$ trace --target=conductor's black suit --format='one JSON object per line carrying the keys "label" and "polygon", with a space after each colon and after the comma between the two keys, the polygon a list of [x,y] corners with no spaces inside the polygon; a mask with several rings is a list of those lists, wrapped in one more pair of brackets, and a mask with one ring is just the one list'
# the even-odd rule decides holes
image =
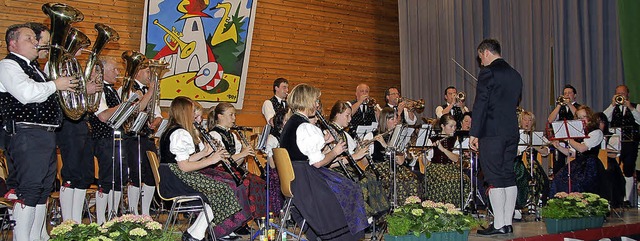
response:
{"label": "conductor's black suit", "polygon": [[473,115],[470,135],[478,138],[479,152],[479,161],[485,176],[485,180],[491,187],[502,188],[516,185],[513,162],[516,155],[519,137],[518,124],[516,109],[522,89],[522,79],[520,74],[502,59],[498,58],[488,65],[483,67],[479,73],[477,89],[473,110]]}

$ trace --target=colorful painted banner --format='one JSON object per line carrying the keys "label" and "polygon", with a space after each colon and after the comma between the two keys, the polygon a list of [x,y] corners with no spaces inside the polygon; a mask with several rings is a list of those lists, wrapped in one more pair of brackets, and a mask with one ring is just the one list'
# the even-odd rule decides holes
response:
{"label": "colorful painted banner", "polygon": [[162,76],[160,84],[160,97],[162,106],[167,106],[176,96],[186,96],[198,101],[206,108],[221,102],[232,103],[237,109],[241,109],[243,105],[244,94],[255,12],[257,0],[147,0],[145,4],[145,11],[141,47],[140,51],[144,53],[149,58],[163,60],[170,64],[170,69]]}

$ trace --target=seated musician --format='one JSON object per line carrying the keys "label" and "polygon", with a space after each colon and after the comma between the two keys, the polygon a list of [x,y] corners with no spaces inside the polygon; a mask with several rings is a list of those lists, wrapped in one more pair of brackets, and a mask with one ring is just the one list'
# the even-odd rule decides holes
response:
{"label": "seated musician", "polygon": [[307,84],[300,84],[294,87],[287,98],[287,102],[294,113],[284,126],[281,136],[281,147],[287,150],[291,159],[295,177],[291,184],[292,191],[294,195],[293,202],[301,217],[294,213],[293,217],[300,225],[303,217],[310,228],[306,229],[306,236],[308,240],[358,240],[364,238],[364,229],[368,226],[361,189],[358,184],[339,174],[324,167],[331,162],[346,149],[344,142],[340,142],[327,153],[322,152],[325,145],[333,141],[329,134],[324,134],[311,120],[315,119],[315,112],[319,104],[320,90]]}
{"label": "seated musician", "polygon": [[272,119],[273,126],[267,138],[265,150],[265,153],[267,157],[267,162],[269,166],[268,190],[269,198],[269,210],[274,210],[276,211],[282,209],[284,205],[284,197],[281,191],[280,181],[273,158],[273,153],[272,149],[280,147],[280,142],[279,140],[281,131],[289,117],[289,108],[287,107],[275,111],[275,115]]}
{"label": "seated musician", "polygon": [[[241,186],[247,187],[245,188],[236,189],[236,184],[228,173],[221,167],[217,167],[209,173],[217,180],[226,182],[234,189],[245,210],[249,210],[253,218],[257,218],[266,216],[265,198],[266,182],[256,175],[249,173],[243,166],[245,158],[251,156],[255,156],[255,151],[249,146],[243,146],[237,135],[231,128],[235,126],[236,114],[235,108],[229,103],[221,103],[208,112],[208,130],[210,135],[221,145],[220,147],[225,149],[230,153],[232,161],[235,161],[240,170],[235,170],[239,173],[246,172],[246,177]],[[241,229],[236,231],[239,234],[248,234],[248,230]]]}
{"label": "seated musician", "polygon": [[394,200],[393,175],[393,171],[390,167],[389,156],[385,153],[391,138],[391,133],[401,120],[395,113],[394,109],[390,107],[384,107],[380,114],[378,129],[378,135],[372,137],[372,134],[367,134],[364,139],[374,139],[373,150],[370,150],[373,161],[367,169],[377,175],[391,202],[396,201],[396,204],[400,204],[409,196],[422,196],[423,188],[419,179],[415,173],[405,165],[405,157],[402,152],[396,152],[394,159],[397,165],[396,174],[397,183],[396,188],[396,197]]}
{"label": "seated musician", "polygon": [[[549,148],[545,146],[540,147],[536,146],[532,146],[533,150],[527,150],[528,146],[522,144],[518,146],[518,154],[514,160],[514,170],[516,174],[517,196],[515,209],[514,219],[518,220],[522,218],[521,213],[521,209],[525,208],[528,198],[532,197],[536,197],[535,200],[528,200],[530,201],[538,201],[537,196],[545,204],[548,197],[549,187],[549,180],[544,169],[541,165],[537,157],[539,152],[543,157],[549,155]],[[519,127],[522,132],[521,139],[525,138],[528,144],[530,139],[529,135],[534,131],[535,125],[535,117],[533,113],[528,111],[523,111],[518,115]],[[530,190],[530,182],[532,179],[530,168],[532,163],[527,160],[531,160],[531,156],[533,156],[533,165],[534,169],[533,174],[534,184],[535,182],[534,190]],[[539,204],[535,202],[534,205]]]}
{"label": "seated musician", "polygon": [[[599,194],[603,194],[603,189],[604,167],[602,163],[598,158],[598,154],[603,138],[603,132],[598,127],[597,120],[591,109],[585,105],[581,105],[576,112],[576,119],[586,121],[586,130],[589,137],[585,138],[581,141],[572,139],[568,139],[569,148],[562,147],[557,140],[553,141],[553,145],[561,152],[569,157],[576,158],[569,165],[565,165],[554,177],[550,190],[550,197],[559,192],[589,192]],[[569,170],[571,171],[570,175],[571,181],[568,180]],[[568,186],[571,182],[571,187]]]}
{"label": "seated musician", "polygon": [[[457,138],[454,134],[456,129],[456,122],[452,114],[446,113],[439,118],[438,123],[441,129],[441,136],[431,137],[427,142],[427,146],[434,146],[427,153],[426,161],[431,163],[426,168],[425,172],[426,184],[426,190],[425,197],[435,202],[439,202],[450,203],[460,207],[465,204],[461,204],[460,184],[461,172],[459,162],[459,156],[458,151],[459,145]],[[464,182],[464,194],[469,193],[469,177],[463,174]]]}
{"label": "seated musician", "polygon": [[[163,134],[160,141],[160,150],[162,161],[159,170],[161,178],[160,191],[164,196],[169,197],[198,194],[207,200],[206,209],[211,220],[206,220],[204,214],[200,213],[195,221],[183,235],[182,240],[204,240],[209,221],[220,226],[229,224],[229,220],[236,216],[242,209],[237,200],[232,189],[227,185],[203,175],[198,171],[224,160],[229,154],[224,150],[213,152],[212,148],[201,141],[198,136],[199,134],[193,125],[193,121],[200,118],[201,114],[194,111],[194,103],[188,97],[177,97],[172,101],[169,112],[169,127]],[[218,228],[216,228],[216,235],[226,235],[226,233],[217,232]],[[241,222],[235,225],[235,229],[243,223]]]}
{"label": "seated musician", "polygon": [[[339,139],[345,141],[347,144],[347,149],[355,161],[362,162],[367,162],[366,156],[368,155],[369,147],[359,147],[355,140],[343,130],[349,125],[351,118],[351,112],[352,110],[349,103],[345,101],[337,101],[332,107],[329,119],[331,126],[337,134]],[[385,211],[390,207],[386,193],[382,188],[375,175],[371,172],[362,172],[366,175],[358,182],[362,189],[365,201],[365,207],[368,215],[372,216]],[[356,171],[350,166],[346,166],[351,177],[358,178]],[[344,173],[345,170],[338,168],[334,168],[334,170]]]}
{"label": "seated musician", "polygon": [[606,160],[607,166],[605,171],[607,179],[609,183],[603,185],[607,187],[606,193],[603,197],[609,200],[610,208],[618,208],[622,207],[625,196],[625,180],[618,158],[620,155],[620,136],[611,134],[609,127],[609,122],[607,117],[602,111],[595,114],[597,115],[599,129],[603,132],[605,138],[600,148],[606,151]]}

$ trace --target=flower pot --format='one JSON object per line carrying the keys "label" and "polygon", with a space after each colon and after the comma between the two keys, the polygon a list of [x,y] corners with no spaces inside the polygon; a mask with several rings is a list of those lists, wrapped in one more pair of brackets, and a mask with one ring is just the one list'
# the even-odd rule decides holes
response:
{"label": "flower pot", "polygon": [[548,234],[554,234],[558,233],[578,230],[592,228],[602,227],[604,222],[604,217],[601,216],[597,217],[590,216],[590,217],[575,218],[567,219],[548,219],[550,218],[545,219],[545,223],[547,230]]}
{"label": "flower pot", "polygon": [[386,234],[384,236],[384,241],[434,241],[438,240],[453,241],[467,241],[469,234],[469,230],[464,230],[462,234],[455,231],[449,232],[432,232],[430,238],[427,238],[425,234],[421,234],[420,236],[410,235],[398,236],[394,236]]}

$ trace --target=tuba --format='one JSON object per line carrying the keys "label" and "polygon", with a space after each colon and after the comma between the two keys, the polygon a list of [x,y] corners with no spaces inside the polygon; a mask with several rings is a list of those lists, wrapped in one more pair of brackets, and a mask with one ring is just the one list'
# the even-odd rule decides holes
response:
{"label": "tuba", "polygon": [[154,92],[151,97],[151,99],[148,103],[147,107],[148,119],[149,123],[153,122],[155,116],[156,106],[159,106],[160,88],[160,79],[164,71],[168,68],[169,65],[170,64],[162,60],[149,59],[147,62],[148,66],[150,69],[150,78],[149,82],[154,84]]}
{"label": "tuba", "polygon": [[[85,65],[84,73],[84,77],[85,81],[89,81],[96,82],[95,84],[102,85],[102,78],[90,78],[94,67],[98,62],[98,57],[103,48],[104,48],[105,44],[111,41],[116,41],[119,39],[119,35],[117,32],[107,25],[99,23],[94,25],[98,35]],[[101,95],[98,91],[97,93],[89,94],[86,95],[87,107],[87,111],[92,112],[97,111],[100,101]],[[102,66],[100,66],[100,72],[102,75]]]}
{"label": "tuba", "polygon": [[[146,68],[146,63],[147,59],[146,56],[136,51],[128,50],[123,52],[121,56],[125,63],[125,71],[122,86],[121,98],[121,103],[127,102],[129,99],[131,90],[132,90],[135,78],[139,70]],[[139,101],[133,105],[136,106],[134,113],[130,115],[123,125],[125,133],[131,132],[132,125],[137,117]]]}
{"label": "tuba", "polygon": [[[67,50],[79,49],[83,47],[78,45],[86,44],[86,35],[82,34],[76,30],[72,31],[71,23],[83,21],[84,16],[81,12],[74,8],[65,4],[57,3],[47,3],[42,6],[42,11],[50,17],[51,27],[49,51],[49,78],[54,79],[67,76],[72,76],[78,78],[78,84],[74,92],[58,90],[59,101],[64,112],[70,119],[78,120],[83,115],[86,109],[86,84],[84,79],[80,72],[79,64],[75,58],[74,53],[71,53]],[[67,39],[68,35],[71,40]]]}

